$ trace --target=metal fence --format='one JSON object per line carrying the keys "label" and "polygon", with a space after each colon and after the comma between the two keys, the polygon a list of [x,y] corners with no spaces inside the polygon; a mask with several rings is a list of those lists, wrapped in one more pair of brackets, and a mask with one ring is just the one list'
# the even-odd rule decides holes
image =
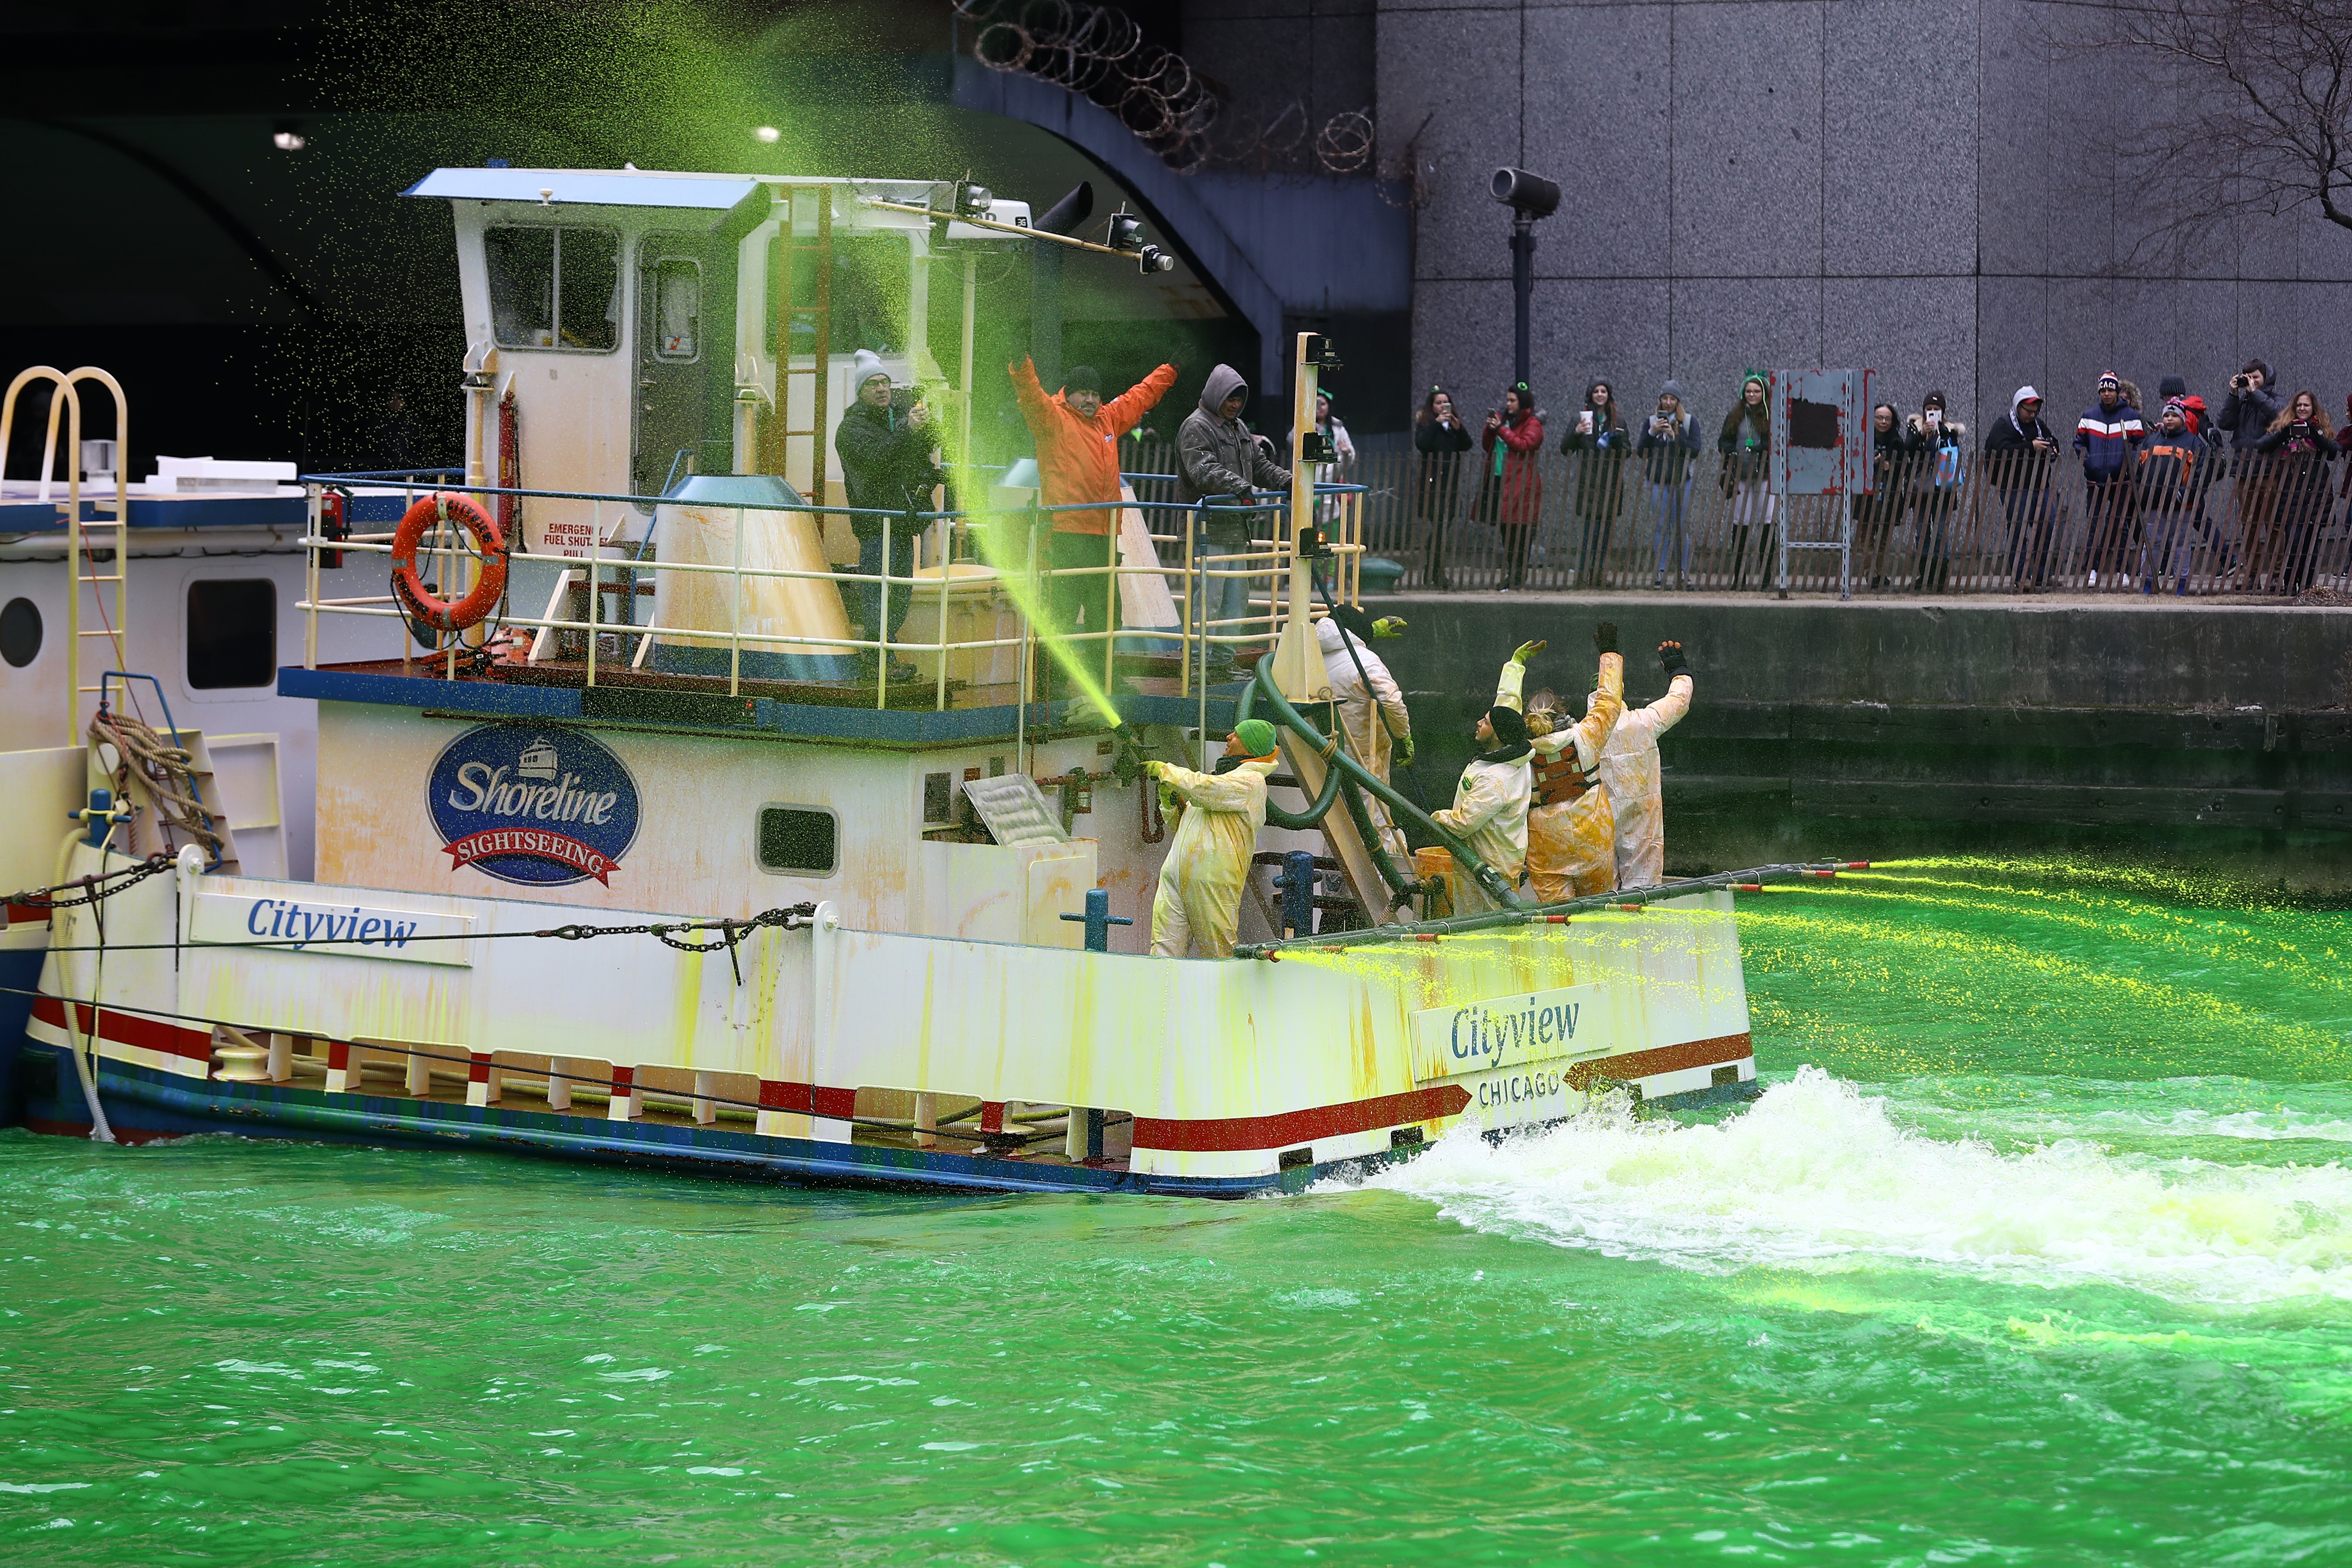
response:
{"label": "metal fence", "polygon": [[[1525,478],[1494,474],[1488,454],[1370,453],[1323,476],[1364,486],[1362,539],[1367,553],[1401,564],[1404,589],[1677,589],[1761,593],[1780,590],[1784,535],[1788,592],[1838,593],[1843,577],[1853,595],[2063,592],[2292,596],[2315,589],[2352,590],[2352,522],[2342,490],[2352,459],[2214,455],[2189,481],[2137,461],[2121,482],[2090,484],[2071,451],[2038,458],[1960,450],[1958,464],[1918,450],[1882,458],[1874,495],[1779,498],[1712,449],[1692,455],[1679,476],[1648,452],[1562,452],[1554,447],[1537,454]],[[1157,442],[1139,447],[1133,466],[1171,473],[1175,453]]]}

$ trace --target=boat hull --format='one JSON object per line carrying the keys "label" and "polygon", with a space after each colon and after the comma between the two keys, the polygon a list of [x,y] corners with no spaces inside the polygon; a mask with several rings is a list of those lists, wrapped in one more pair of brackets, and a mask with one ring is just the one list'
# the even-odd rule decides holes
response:
{"label": "boat hull", "polygon": [[[127,883],[103,905],[59,910],[24,1037],[47,1049],[27,1120],[53,1127],[89,1121],[70,1052],[87,1053],[103,1106],[126,1136],[215,1132],[491,1149],[808,1184],[1234,1195],[1288,1188],[1397,1158],[1461,1127],[1497,1132],[1558,1122],[1610,1093],[1675,1106],[1752,1091],[1755,1070],[1729,893],[1708,890],[1644,910],[1249,960],[1192,962],[850,929],[824,903],[714,936],[656,940],[664,916],[551,928],[543,903],[207,875],[193,851],[170,876]],[[121,872],[136,863],[87,850],[71,869]]]}
{"label": "boat hull", "polygon": [[[332,1095],[297,1087],[190,1079],[173,1074],[108,1060],[95,1080],[116,1140],[135,1144],[211,1133],[298,1142],[499,1153],[706,1177],[812,1187],[1019,1193],[1066,1192],[1226,1198],[1298,1191],[1324,1179],[1358,1177],[1422,1153],[1425,1142],[1247,1177],[1193,1177],[1072,1164],[1045,1164],[963,1153],[778,1138],[727,1129],[606,1121],[510,1108],[416,1102],[394,1096]],[[61,1049],[35,1043],[25,1047],[16,1075],[25,1127],[46,1135],[87,1136],[91,1128],[72,1068]],[[1644,1101],[1649,1110],[1683,1110],[1752,1099],[1760,1087],[1751,1079]]]}

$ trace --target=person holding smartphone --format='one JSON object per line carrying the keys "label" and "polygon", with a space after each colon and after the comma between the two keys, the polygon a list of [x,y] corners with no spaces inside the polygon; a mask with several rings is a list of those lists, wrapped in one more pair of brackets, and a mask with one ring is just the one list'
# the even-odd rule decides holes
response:
{"label": "person holding smartphone", "polygon": [[2231,559],[2227,570],[2232,574],[2252,569],[2252,556],[2259,537],[2266,535],[2278,495],[2277,468],[2259,450],[2261,443],[2285,405],[2271,388],[2277,379],[2267,363],[2256,358],[2248,360],[2231,382],[2215,426],[2228,435],[2229,468],[2234,480],[2223,547]]}
{"label": "person holding smartphone", "polygon": [[1441,385],[1432,385],[1413,420],[1414,446],[1420,456],[1415,493],[1417,515],[1427,530],[1425,580],[1433,588],[1450,588],[1445,560],[1446,535],[1458,509],[1463,459],[1474,444],[1468,428],[1457,412],[1451,394]]}
{"label": "person holding smartphone", "polygon": [[2327,467],[2336,453],[2336,434],[2314,391],[2297,391],[2276,416],[2257,447],[2269,468],[2274,496],[2269,528],[2257,559],[2249,559],[2253,586],[2297,595],[2312,585],[2319,533],[2331,508]]}
{"label": "person holding smartphone", "polygon": [[1946,394],[1934,389],[1924,399],[1920,414],[1910,420],[1909,432],[1916,456],[1916,510],[1919,533],[1917,563],[1913,584],[1916,591],[1943,593],[1948,583],[1950,546],[1948,530],[1964,482],[1964,426],[1948,419]]}
{"label": "person holding smartphone", "polygon": [[1489,469],[1487,477],[1494,500],[1490,515],[1502,532],[1505,556],[1502,591],[1515,591],[1524,584],[1527,557],[1541,511],[1543,484],[1538,460],[1545,430],[1529,386],[1521,381],[1506,392],[1501,410],[1489,410],[1482,436]]}
{"label": "person holding smartphone", "polygon": [[1695,458],[1699,450],[1698,436],[1678,382],[1669,379],[1663,385],[1654,411],[1644,422],[1635,449],[1643,455],[1654,520],[1655,584],[1663,587],[1669,559],[1677,561],[1677,587],[1685,585],[1690,570],[1692,543],[1685,527]]}
{"label": "person holding smartphone", "polygon": [[1622,464],[1632,443],[1609,382],[1601,378],[1590,384],[1582,405],[1562,440],[1560,450],[1575,460],[1574,505],[1580,533],[1575,584],[1583,590],[1605,585],[1607,555],[1623,497]]}

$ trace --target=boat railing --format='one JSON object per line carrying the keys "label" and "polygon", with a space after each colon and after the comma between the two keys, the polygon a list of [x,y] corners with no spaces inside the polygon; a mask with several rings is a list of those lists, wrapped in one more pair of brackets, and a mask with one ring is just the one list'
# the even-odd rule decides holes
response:
{"label": "boat railing", "polygon": [[[402,660],[454,679],[519,666],[571,673],[589,687],[642,674],[650,650],[666,641],[726,648],[725,692],[739,696],[766,662],[746,676],[744,654],[789,650],[862,657],[869,665],[876,709],[919,707],[908,688],[923,688],[934,710],[975,704],[971,687],[999,687],[1034,694],[1046,659],[1108,696],[1123,670],[1174,680],[1172,695],[1203,697],[1219,664],[1242,648],[1273,647],[1292,610],[1286,586],[1297,552],[1288,497],[1174,499],[1143,493],[1114,502],[893,510],[803,501],[711,500],[467,483],[460,469],[449,468],[307,475],[305,666],[318,668],[321,616],[379,618],[403,623]],[[532,502],[588,503],[587,544],[559,551],[507,539],[508,596],[481,626],[454,636],[423,627],[391,591],[330,596],[321,590],[322,556],[330,552],[385,557],[388,580],[395,531],[325,527],[327,496],[374,490],[397,496],[403,511],[439,490],[466,496],[505,519]],[[799,514],[824,518],[877,521],[887,567],[902,541],[915,541],[913,565],[904,573],[747,563],[747,530],[757,514]],[[828,583],[840,594],[845,625],[889,619],[872,612],[877,600],[904,596],[903,619],[929,607],[936,626],[919,637],[888,637],[887,623],[847,636],[747,615],[747,594],[761,582]],[[1317,584],[1331,604],[1358,599],[1363,486],[1318,484],[1309,548]],[[666,624],[636,606],[662,576],[720,580],[725,608],[717,624]],[[1055,567],[1045,547],[1061,513],[1120,514],[1106,563]],[[418,572],[453,600],[481,566],[456,523],[434,522],[417,549]],[[734,520],[730,560],[663,558],[661,520],[674,509]],[[1046,584],[1067,579],[1098,579],[1101,595],[1066,595],[1108,613],[1066,628],[1044,624]],[[1131,618],[1116,607],[1127,582],[1163,584],[1170,599],[1165,616]],[[514,600],[516,568],[532,565],[555,574],[544,613]],[[1123,475],[1137,493],[1173,487],[1171,475]],[[1240,614],[1227,614],[1221,584],[1245,582]],[[1128,512],[1142,519],[1150,558],[1142,561]],[[1247,524],[1247,548],[1230,549],[1232,522]],[[567,595],[584,588],[584,613],[568,613]],[[892,668],[904,658],[921,672],[910,679]],[[969,616],[978,592],[991,613]],[[620,597],[617,615],[603,607],[607,594]]]}

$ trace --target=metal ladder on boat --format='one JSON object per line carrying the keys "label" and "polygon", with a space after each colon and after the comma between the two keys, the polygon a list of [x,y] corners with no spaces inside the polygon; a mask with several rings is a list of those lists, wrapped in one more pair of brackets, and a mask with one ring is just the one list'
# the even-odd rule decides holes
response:
{"label": "metal ladder on boat", "polygon": [[[127,569],[130,557],[127,467],[129,458],[127,396],[116,378],[100,367],[86,365],[68,373],[37,364],[16,374],[0,403],[0,466],[4,466],[18,396],[26,384],[38,381],[55,385],[46,435],[38,502],[48,502],[61,413],[68,421],[67,500],[63,502],[68,576],[65,658],[67,746],[83,743],[82,698],[100,695],[102,684],[82,683],[82,646],[85,638],[105,638],[112,655],[99,661],[103,668],[127,668]],[[110,390],[114,402],[117,452],[115,492],[110,517],[84,516],[80,468],[82,419],[78,383],[97,382]],[[86,592],[100,623],[95,629],[82,626]]]}
{"label": "metal ladder on boat", "polygon": [[[783,477],[802,496],[821,504],[824,499],[831,332],[834,186],[788,187],[783,194],[783,214],[768,277],[769,314],[774,330],[775,401],[761,435],[759,469]],[[808,365],[797,364],[793,327],[803,318],[810,321],[814,341]],[[805,426],[793,424],[795,381],[806,377],[810,423]],[[803,300],[794,292],[795,270],[803,258],[813,265],[813,297]]]}

